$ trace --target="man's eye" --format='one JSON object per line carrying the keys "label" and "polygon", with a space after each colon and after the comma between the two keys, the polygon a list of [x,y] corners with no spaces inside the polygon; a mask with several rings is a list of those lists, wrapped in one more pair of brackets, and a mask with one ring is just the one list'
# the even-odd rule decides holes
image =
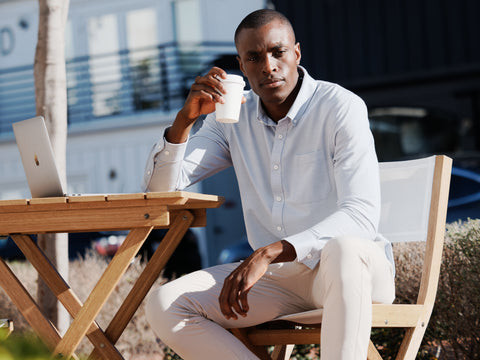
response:
{"label": "man's eye", "polygon": [[275,52],[275,56],[278,57],[284,56],[282,55],[287,52],[286,51],[286,50],[279,50]]}
{"label": "man's eye", "polygon": [[257,60],[259,58],[256,56],[250,56],[246,59],[249,61],[252,61],[253,62]]}

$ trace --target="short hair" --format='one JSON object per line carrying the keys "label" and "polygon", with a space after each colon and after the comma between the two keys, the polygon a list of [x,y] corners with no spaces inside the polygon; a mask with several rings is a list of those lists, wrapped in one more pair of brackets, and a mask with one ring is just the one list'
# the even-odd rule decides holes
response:
{"label": "short hair", "polygon": [[235,31],[234,40],[237,44],[238,37],[241,31],[245,29],[256,29],[261,27],[273,21],[277,20],[286,25],[290,28],[295,39],[295,34],[291,23],[286,16],[279,12],[271,9],[261,9],[253,12],[246,16],[240,23]]}

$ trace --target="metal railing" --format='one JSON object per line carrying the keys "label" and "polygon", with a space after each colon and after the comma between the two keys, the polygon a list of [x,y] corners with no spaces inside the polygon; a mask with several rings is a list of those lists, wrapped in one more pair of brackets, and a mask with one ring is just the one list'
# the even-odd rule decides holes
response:
{"label": "metal railing", "polygon": [[[174,43],[162,44],[154,47],[131,50],[122,50],[116,53],[93,56],[81,56],[67,61],[68,120],[70,124],[91,121],[111,116],[126,115],[147,111],[169,111],[180,107],[195,76],[203,72],[222,56],[235,53],[233,43],[210,42],[197,44],[181,45]],[[0,134],[10,133],[12,123],[35,115],[35,102],[33,65],[0,70]]]}

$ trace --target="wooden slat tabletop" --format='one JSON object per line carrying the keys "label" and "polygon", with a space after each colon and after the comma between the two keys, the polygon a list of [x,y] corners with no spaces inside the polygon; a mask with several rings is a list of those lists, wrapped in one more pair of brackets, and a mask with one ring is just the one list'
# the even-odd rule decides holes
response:
{"label": "wooden slat tabletop", "polygon": [[158,228],[168,227],[174,213],[184,209],[195,211],[196,219],[192,226],[205,226],[206,217],[205,209],[218,207],[222,204],[224,199],[218,196],[178,191],[176,192],[96,195],[8,200],[0,201],[0,234],[4,235],[17,233],[22,234],[58,232],[74,232],[130,229],[134,227],[151,226]]}
{"label": "wooden slat tabletop", "polygon": [[122,206],[140,206],[144,200],[150,200],[156,204],[181,206],[187,208],[191,207],[196,208],[198,207],[211,208],[219,207],[223,202],[223,198],[215,195],[201,194],[182,191],[176,191],[174,192],[160,192],[142,193],[120,194],[96,194],[75,196],[43,198],[0,200],[0,213],[15,211],[15,212],[24,210],[23,207],[32,209],[34,207],[39,210],[45,209],[40,205],[48,205],[48,209],[68,210],[70,207],[65,204],[78,204],[78,208],[82,207],[81,204],[86,205],[90,204],[96,207],[100,206],[110,207],[113,203],[122,201]]}

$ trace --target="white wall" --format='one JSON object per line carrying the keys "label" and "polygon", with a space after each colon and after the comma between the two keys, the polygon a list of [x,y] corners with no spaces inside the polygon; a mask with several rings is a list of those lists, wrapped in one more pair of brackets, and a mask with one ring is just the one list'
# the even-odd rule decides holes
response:
{"label": "white wall", "polygon": [[154,143],[162,136],[165,125],[159,122],[158,124],[90,132],[86,132],[70,135],[68,141],[68,158],[67,158],[69,181],[72,187],[69,191],[87,193],[118,193],[139,192],[145,163],[149,151]]}
{"label": "white wall", "polygon": [[[33,64],[38,24],[38,2],[34,0],[24,0],[0,4],[0,69]],[[25,23],[25,28],[20,25]]]}
{"label": "white wall", "polygon": [[15,143],[12,141],[0,143],[0,199],[12,199],[29,197],[30,194],[21,162],[20,156]]}

